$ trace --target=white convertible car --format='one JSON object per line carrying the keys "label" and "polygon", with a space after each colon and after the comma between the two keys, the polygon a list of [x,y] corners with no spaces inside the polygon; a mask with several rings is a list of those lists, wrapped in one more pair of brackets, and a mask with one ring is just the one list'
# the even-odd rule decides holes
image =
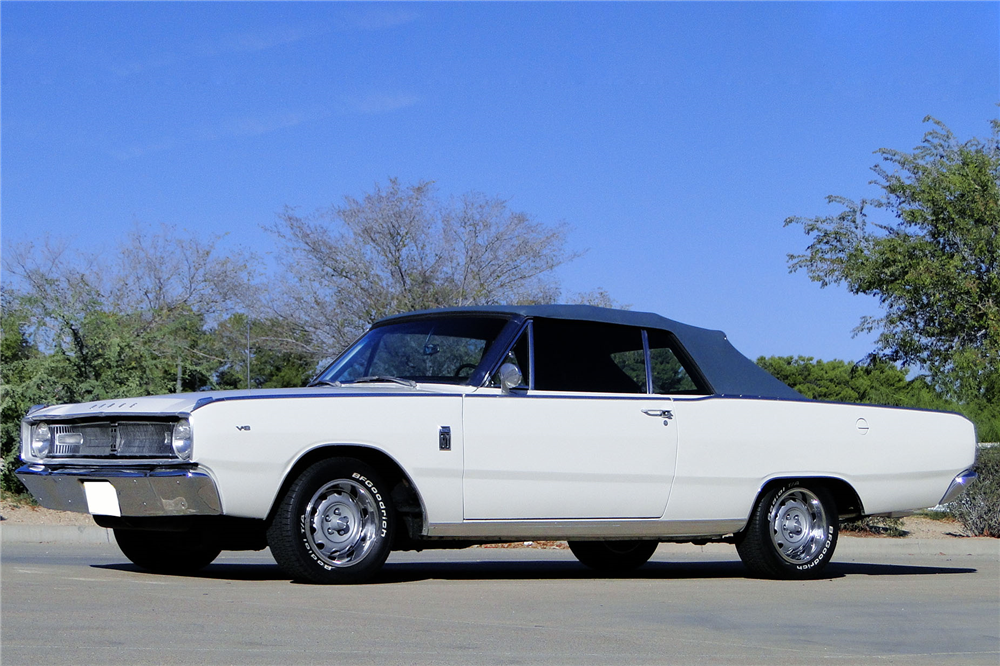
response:
{"label": "white convertible car", "polygon": [[491,542],[564,539],[582,563],[602,571],[624,571],[644,564],[660,542],[732,542],[752,575],[779,578],[816,577],[836,549],[839,521],[869,515],[894,515],[951,501],[971,478],[977,440],[972,423],[953,413],[809,401],[743,357],[720,332],[693,327],[652,314],[579,306],[450,308],[395,316],[378,322],[306,388],[193,393],[36,408],[23,421],[21,480],[44,507],[92,513],[98,525],[113,528],[119,547],[136,566],[163,572],[193,571],[210,563],[222,550],[269,549],[289,577],[321,583],[358,582],[374,577],[392,550],[451,548]]}

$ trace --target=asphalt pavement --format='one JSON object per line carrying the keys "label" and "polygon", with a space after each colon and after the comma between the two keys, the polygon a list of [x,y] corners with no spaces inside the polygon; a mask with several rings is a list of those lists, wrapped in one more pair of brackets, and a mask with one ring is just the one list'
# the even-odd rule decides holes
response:
{"label": "asphalt pavement", "polygon": [[[0,650],[2,664],[611,664],[1000,664],[1000,548],[986,541],[954,539],[921,541],[844,538],[822,580],[789,582],[749,579],[732,546],[661,545],[651,562],[628,577],[601,577],[583,567],[565,550],[473,548],[468,550],[393,554],[377,581],[369,585],[334,587],[292,584],[267,553],[227,553],[195,577],[146,574],[129,563],[114,545],[75,542],[39,543],[16,539],[8,527],[2,532]],[[944,545],[953,542],[983,543],[983,552],[970,553]]]}

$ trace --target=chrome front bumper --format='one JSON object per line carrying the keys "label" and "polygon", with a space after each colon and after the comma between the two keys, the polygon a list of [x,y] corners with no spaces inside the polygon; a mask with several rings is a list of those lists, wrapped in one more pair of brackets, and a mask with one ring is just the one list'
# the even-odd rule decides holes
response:
{"label": "chrome front bumper", "polygon": [[109,511],[104,504],[94,511],[90,505],[84,483],[109,483],[117,497],[117,505],[120,516],[160,516],[215,515],[221,514],[221,501],[214,481],[208,474],[195,468],[166,467],[53,467],[31,463],[18,469],[15,474],[43,507],[59,510],[114,515],[113,509]]}

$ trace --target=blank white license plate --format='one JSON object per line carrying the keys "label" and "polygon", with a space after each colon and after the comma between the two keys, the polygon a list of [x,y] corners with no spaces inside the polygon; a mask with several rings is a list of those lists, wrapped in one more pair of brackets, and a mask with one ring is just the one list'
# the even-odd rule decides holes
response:
{"label": "blank white license plate", "polygon": [[106,515],[120,517],[121,512],[116,491],[114,487],[110,482],[102,481],[98,482],[83,482],[84,489],[87,501],[89,513],[96,515]]}

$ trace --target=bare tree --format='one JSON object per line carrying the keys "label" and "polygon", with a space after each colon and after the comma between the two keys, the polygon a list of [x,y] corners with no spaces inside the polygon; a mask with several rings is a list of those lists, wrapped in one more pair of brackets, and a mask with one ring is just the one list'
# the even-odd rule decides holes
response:
{"label": "bare tree", "polygon": [[247,310],[248,280],[256,280],[261,276],[251,275],[252,256],[244,252],[224,254],[219,250],[220,236],[206,238],[179,234],[173,227],[161,226],[159,233],[150,233],[147,229],[137,226],[128,235],[115,254],[116,261],[105,271],[107,278],[102,286],[110,307],[119,312],[144,312],[159,320],[170,317],[180,310],[194,311],[211,320],[226,316],[234,311]]}
{"label": "bare tree", "polygon": [[229,361],[206,353],[206,331],[235,312],[246,312],[248,258],[240,253],[222,253],[218,248],[220,236],[206,239],[180,234],[172,227],[163,227],[157,232],[138,226],[116,248],[100,253],[71,250],[67,241],[17,244],[5,248],[3,263],[6,275],[3,291],[9,302],[17,299],[20,329],[43,354],[55,353],[73,366],[66,374],[66,383],[83,395],[128,389],[136,393],[203,387],[218,366]]}
{"label": "bare tree", "polygon": [[181,234],[174,227],[162,226],[157,233],[138,224],[113,251],[93,252],[71,249],[67,239],[54,240],[49,238],[38,244],[30,242],[9,246],[3,257],[4,270],[17,281],[17,289],[32,303],[37,314],[47,316],[55,312],[71,317],[96,309],[119,314],[141,315],[150,326],[168,320],[181,311],[196,312],[208,318],[225,316],[235,310],[243,309],[251,257],[245,253],[224,254],[218,248],[221,236],[206,238]]}
{"label": "bare tree", "polygon": [[560,292],[552,270],[577,256],[566,251],[566,225],[549,226],[533,221],[527,214],[511,211],[504,200],[473,192],[444,203],[434,196],[432,182],[406,186],[391,178],[386,186],[377,185],[360,199],[345,197],[345,203],[304,216],[287,207],[268,230],[284,242],[282,261],[288,272],[282,299],[274,303],[276,314],[298,326],[304,334],[299,338],[313,341],[317,355],[331,355],[340,351],[377,319],[399,312],[445,306],[553,302]]}

